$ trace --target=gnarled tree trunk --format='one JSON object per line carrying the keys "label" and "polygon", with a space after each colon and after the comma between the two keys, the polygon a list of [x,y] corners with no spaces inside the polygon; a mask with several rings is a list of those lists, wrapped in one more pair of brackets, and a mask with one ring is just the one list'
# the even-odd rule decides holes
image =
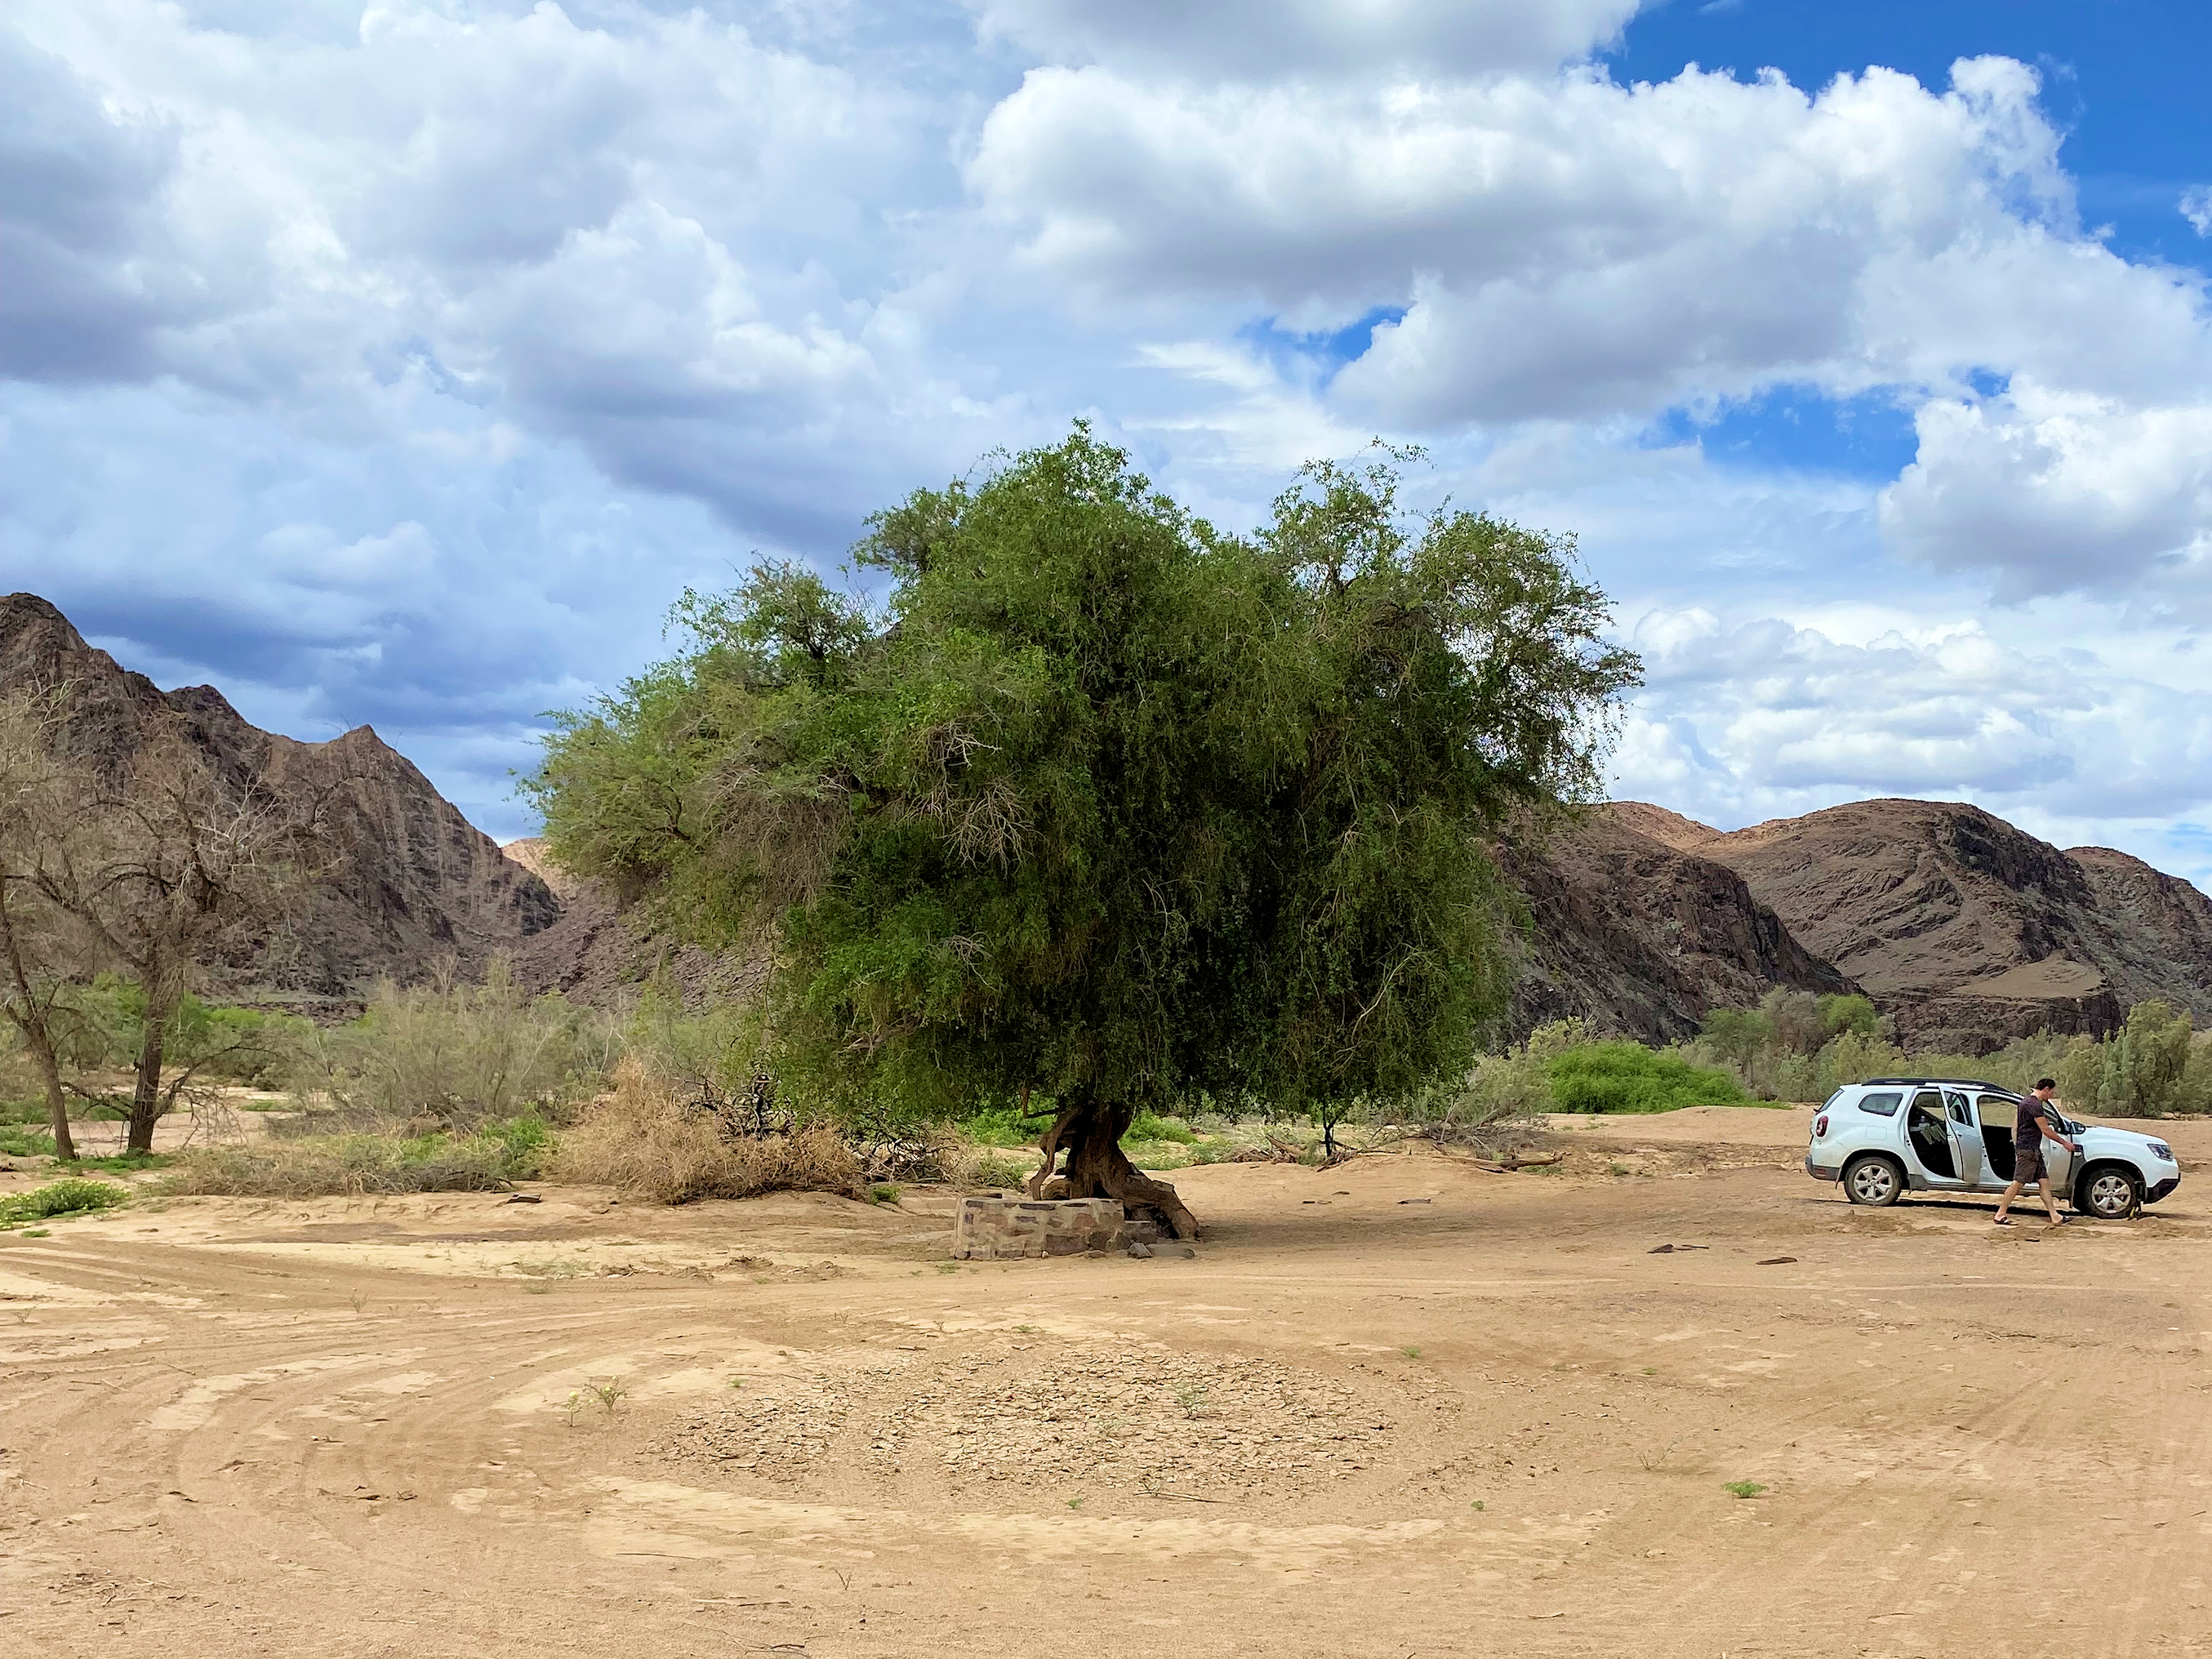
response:
{"label": "gnarled tree trunk", "polygon": [[1040,1144],[1045,1160],[1031,1186],[1033,1193],[1041,1193],[1060,1150],[1067,1152],[1062,1174],[1069,1199],[1104,1198],[1119,1200],[1127,1211],[1153,1210],[1176,1238],[1193,1241],[1200,1236],[1200,1224],[1170,1184],[1137,1170],[1121,1148],[1120,1139],[1133,1119],[1133,1105],[1084,1098],[1066,1107]]}

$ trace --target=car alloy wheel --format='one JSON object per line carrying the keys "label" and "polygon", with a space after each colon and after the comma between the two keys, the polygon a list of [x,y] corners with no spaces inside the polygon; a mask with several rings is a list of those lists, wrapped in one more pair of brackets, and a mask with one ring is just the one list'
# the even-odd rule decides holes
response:
{"label": "car alloy wheel", "polygon": [[2138,1205],[2138,1194],[2136,1181],[2124,1171],[2109,1168],[2095,1172],[2085,1184],[2083,1207],[2100,1219],[2125,1218]]}
{"label": "car alloy wheel", "polygon": [[1880,1207],[1895,1202],[1902,1183],[1897,1167],[1883,1157],[1869,1157],[1855,1162],[1845,1173],[1844,1182],[1850,1200],[1856,1205]]}

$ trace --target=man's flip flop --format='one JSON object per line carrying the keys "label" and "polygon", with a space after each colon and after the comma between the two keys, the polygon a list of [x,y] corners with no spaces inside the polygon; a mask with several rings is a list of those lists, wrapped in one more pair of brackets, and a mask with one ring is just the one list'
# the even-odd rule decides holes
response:
{"label": "man's flip flop", "polygon": [[2006,1216],[1993,1217],[1993,1224],[2000,1226],[2013,1224],[2012,1218]]}

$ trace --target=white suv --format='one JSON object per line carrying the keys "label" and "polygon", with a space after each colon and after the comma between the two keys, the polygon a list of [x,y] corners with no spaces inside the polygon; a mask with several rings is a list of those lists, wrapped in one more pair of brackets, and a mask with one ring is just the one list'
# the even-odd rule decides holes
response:
{"label": "white suv", "polygon": [[[1816,1179],[1841,1182],[1853,1204],[1878,1206],[1893,1204],[1905,1190],[2000,1192],[2013,1180],[2014,1124],[2021,1096],[1983,1081],[1885,1077],[1838,1089],[1816,1115],[1806,1158],[1806,1172]],[[2168,1144],[2136,1132],[2075,1123],[2052,1108],[2045,1109],[2048,1118],[2078,1144],[2078,1157],[2047,1139],[2043,1147],[2051,1191],[2069,1197],[2076,1210],[2108,1220],[2127,1217],[2170,1194],[2179,1186],[2181,1170]]]}

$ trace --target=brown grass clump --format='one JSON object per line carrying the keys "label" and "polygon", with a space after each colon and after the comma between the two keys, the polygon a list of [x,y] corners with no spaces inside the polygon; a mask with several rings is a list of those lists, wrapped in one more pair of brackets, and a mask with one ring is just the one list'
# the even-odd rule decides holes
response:
{"label": "brown grass clump", "polygon": [[530,1172],[529,1161],[508,1144],[489,1136],[463,1139],[428,1137],[410,1140],[364,1134],[258,1142],[185,1152],[163,1178],[160,1188],[170,1194],[276,1198],[501,1190]]}
{"label": "brown grass clump", "polygon": [[801,1126],[787,1135],[733,1137],[708,1113],[686,1109],[664,1082],[629,1056],[616,1066],[611,1091],[586,1107],[578,1124],[562,1133],[550,1173],[556,1181],[612,1187],[624,1195],[672,1205],[704,1198],[740,1198],[775,1191],[824,1191],[857,1196],[864,1174],[860,1160],[833,1128],[822,1125]]}

